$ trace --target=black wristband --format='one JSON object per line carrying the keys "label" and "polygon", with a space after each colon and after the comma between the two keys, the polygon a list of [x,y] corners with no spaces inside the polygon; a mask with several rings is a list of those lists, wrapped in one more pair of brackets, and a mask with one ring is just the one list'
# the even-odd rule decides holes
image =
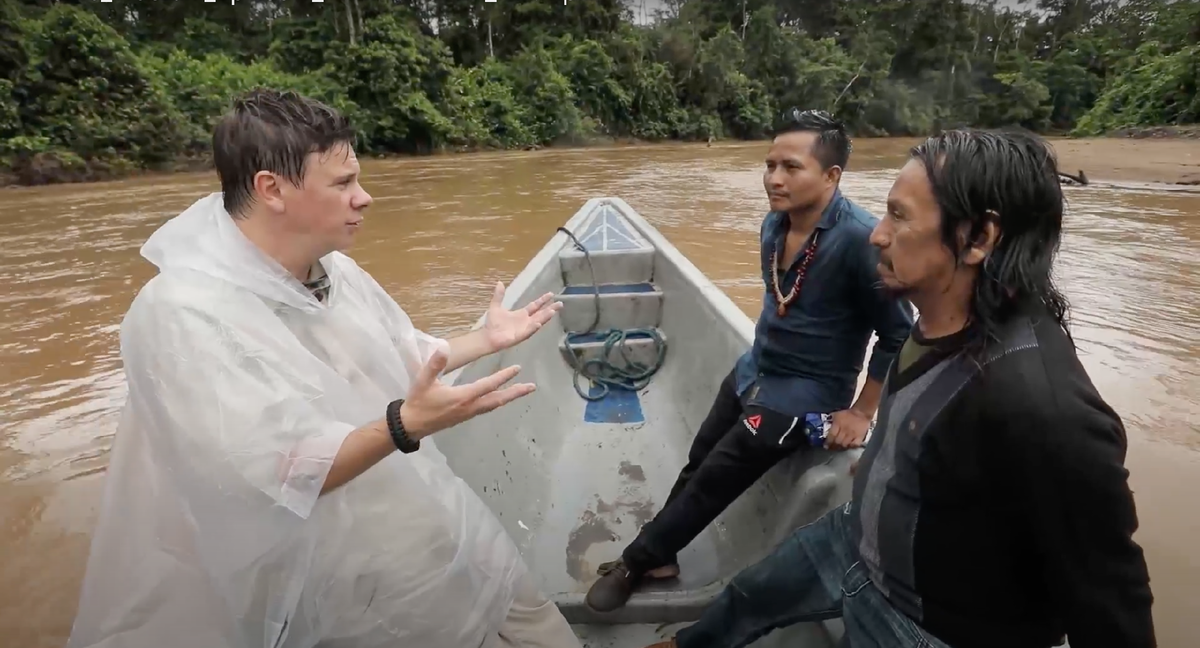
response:
{"label": "black wristband", "polygon": [[400,415],[400,409],[405,399],[398,399],[388,404],[385,417],[385,421],[393,442],[398,450],[405,454],[417,451],[420,447],[420,441],[411,438],[404,427]]}

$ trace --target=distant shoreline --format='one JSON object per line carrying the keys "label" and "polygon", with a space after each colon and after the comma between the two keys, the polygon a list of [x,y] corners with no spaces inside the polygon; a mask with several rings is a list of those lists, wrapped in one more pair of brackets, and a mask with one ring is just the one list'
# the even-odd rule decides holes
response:
{"label": "distant shoreline", "polygon": [[1200,124],[1194,125],[1174,126],[1137,127],[1122,129],[1113,132],[1107,137],[1118,138],[1145,139],[1200,139]]}
{"label": "distant shoreline", "polygon": [[1200,129],[1195,129],[1191,135],[1169,136],[1150,134],[1093,138],[1051,138],[1058,160],[1060,171],[1073,174],[1083,170],[1091,181],[1154,183],[1184,187],[1200,187]]}
{"label": "distant shoreline", "polygon": [[[1043,135],[1054,143],[1062,170],[1072,174],[1082,169],[1090,178],[1099,180],[1145,182],[1200,187],[1200,125],[1128,128],[1100,137],[1075,138],[1064,135]],[[122,165],[90,164],[82,168],[67,168],[51,154],[46,154],[19,174],[0,168],[0,189],[111,181],[137,177],[150,177],[212,170],[211,160],[206,158],[184,158],[158,169],[133,169]],[[630,138],[598,138],[587,143],[561,146],[530,147],[525,149],[447,148],[424,154],[395,153],[363,157],[369,159],[401,159],[482,153],[497,154],[563,148],[623,147],[681,144],[699,146],[705,142],[682,140],[647,141]],[[717,140],[726,143],[731,140]]]}

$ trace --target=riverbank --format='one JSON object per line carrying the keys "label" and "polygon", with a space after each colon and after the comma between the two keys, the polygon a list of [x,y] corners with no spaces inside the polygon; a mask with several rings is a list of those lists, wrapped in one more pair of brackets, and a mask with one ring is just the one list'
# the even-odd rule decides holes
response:
{"label": "riverbank", "polygon": [[1113,137],[1123,137],[1136,139],[1157,138],[1165,138],[1200,139],[1200,125],[1189,125],[1185,126],[1163,126],[1130,128],[1118,130],[1110,135]]}
{"label": "riverbank", "polygon": [[[1090,181],[1153,183],[1192,186],[1200,186],[1200,126],[1151,128],[1126,131],[1107,137],[1089,138],[1049,137],[1058,155],[1060,170],[1072,174],[1083,171]],[[51,154],[42,154],[20,171],[0,169],[0,188],[95,182],[142,176],[157,176],[211,170],[211,160],[203,158],[180,159],[165,168],[150,170],[132,168],[128,165],[108,163],[86,164],[79,160],[62,160]],[[622,138],[595,140],[582,147],[600,149],[678,145],[707,146],[706,142],[651,142]],[[485,150],[441,150],[428,157],[498,152]],[[378,157],[362,156],[369,159],[393,159],[413,156],[387,155]],[[525,150],[536,150],[544,147],[531,147]]]}
{"label": "riverbank", "polygon": [[1171,138],[1106,137],[1083,139],[1051,139],[1058,157],[1060,171],[1073,174],[1082,170],[1091,181],[1154,183],[1195,186],[1200,185],[1200,138],[1187,137]]}
{"label": "riverbank", "polygon": [[16,168],[0,167],[0,188],[28,187],[108,181],[143,176],[164,176],[172,174],[210,170],[214,167],[210,157],[180,158],[159,168],[140,168],[125,159],[85,161],[71,154],[61,155],[54,152],[36,154]]}

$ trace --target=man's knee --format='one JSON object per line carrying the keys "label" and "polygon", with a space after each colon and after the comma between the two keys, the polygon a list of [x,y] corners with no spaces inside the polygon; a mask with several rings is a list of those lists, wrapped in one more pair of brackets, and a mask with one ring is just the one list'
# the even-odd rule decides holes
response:
{"label": "man's knee", "polygon": [[772,579],[779,579],[779,574],[774,571],[775,567],[760,562],[745,569],[735,575],[728,585],[729,594],[735,598],[750,602],[770,596]]}

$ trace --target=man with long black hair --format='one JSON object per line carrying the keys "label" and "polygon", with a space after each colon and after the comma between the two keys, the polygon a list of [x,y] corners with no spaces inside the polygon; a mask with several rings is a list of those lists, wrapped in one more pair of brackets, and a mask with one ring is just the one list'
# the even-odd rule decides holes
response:
{"label": "man with long black hair", "polygon": [[[911,305],[880,290],[877,252],[868,241],[877,219],[842,195],[838,185],[850,156],[851,143],[843,125],[826,112],[792,110],[778,130],[766,157],[763,181],[771,209],[762,223],[760,258],[765,297],[753,344],[722,382],[711,409],[696,434],[687,460],[661,511],[626,548],[621,559],[600,566],[602,577],[590,589],[586,601],[594,610],[611,611],[623,606],[643,579],[677,575],[676,556],[731,503],[776,464],[810,444],[803,425],[807,414],[831,414],[832,425],[825,445],[834,450],[861,446],[877,407],[883,377],[912,326]],[[868,378],[855,400],[854,392],[872,332],[879,336],[867,368]]]}
{"label": "man with long black hair", "polygon": [[927,646],[965,648],[1048,648],[1068,639],[1072,648],[1147,648],[1155,646],[1149,580],[1142,551],[1132,538],[1138,522],[1123,463],[1126,443],[1122,421],[1098,394],[1077,357],[1066,323],[1067,303],[1052,281],[1052,266],[1061,236],[1064,202],[1052,150],[1035,135],[954,130],[917,146],[889,192],[887,212],[870,239],[880,250],[880,273],[884,286],[911,299],[921,316],[887,376],[874,434],[858,466],[851,501],[796,532],[769,557],[739,574],[697,623],[683,630],[667,647],[739,648],[783,625],[840,617],[845,621],[845,641],[855,648]]}

